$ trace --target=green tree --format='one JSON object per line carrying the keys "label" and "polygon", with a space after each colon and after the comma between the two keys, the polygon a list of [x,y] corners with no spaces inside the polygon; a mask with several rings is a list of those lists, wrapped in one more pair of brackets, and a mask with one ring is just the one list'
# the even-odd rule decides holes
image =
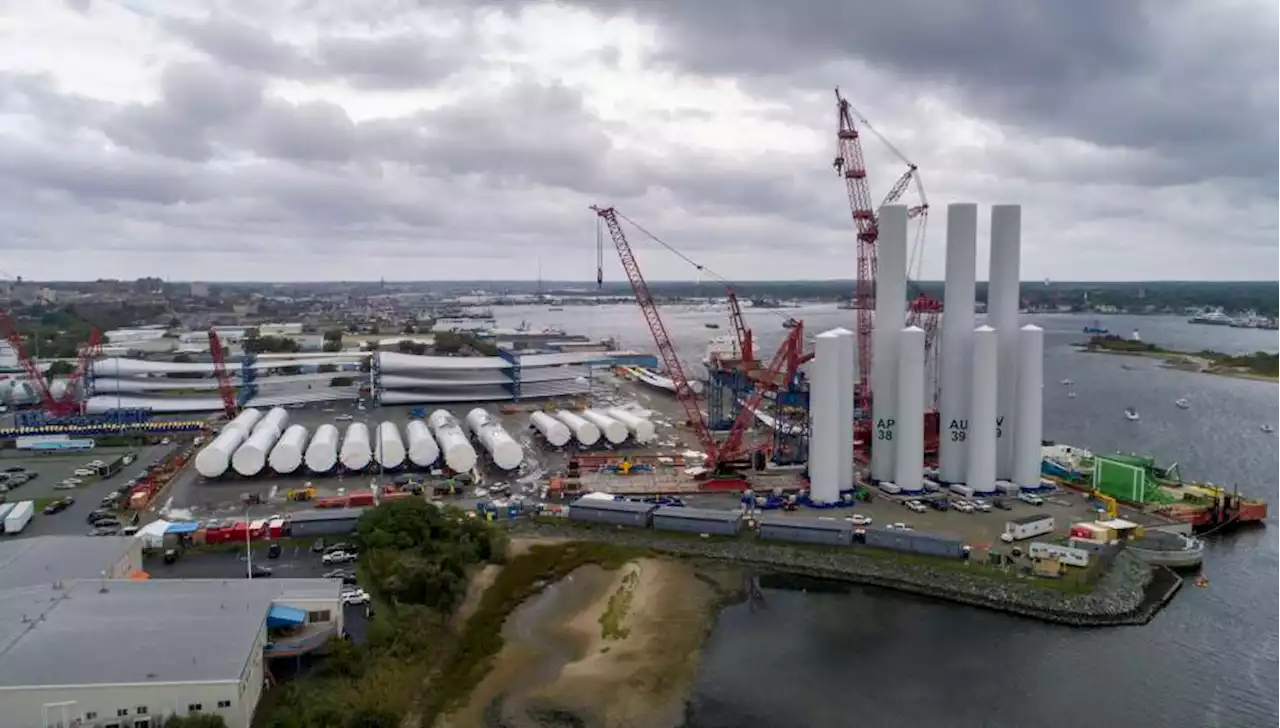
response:
{"label": "green tree", "polygon": [[75,369],[75,364],[69,361],[63,360],[59,360],[53,362],[48,368],[47,373],[50,377],[59,376],[66,376],[71,374]]}

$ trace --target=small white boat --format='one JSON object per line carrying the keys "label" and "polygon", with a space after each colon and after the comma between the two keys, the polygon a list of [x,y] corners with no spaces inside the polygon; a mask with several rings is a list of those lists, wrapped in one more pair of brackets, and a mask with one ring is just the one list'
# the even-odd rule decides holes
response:
{"label": "small white boat", "polygon": [[1260,429],[1265,433],[1274,433],[1275,429],[1272,425],[1268,424],[1263,424]]}
{"label": "small white boat", "polygon": [[1077,397],[1075,392],[1070,392],[1066,395],[1069,399],[1073,399]]}
{"label": "small white boat", "polygon": [[1070,378],[1061,380],[1060,384],[1064,386],[1070,386],[1074,384],[1074,383]]}
{"label": "small white boat", "polygon": [[1125,409],[1124,413],[1125,419],[1132,421],[1136,421],[1140,420],[1140,415],[1134,408],[1130,407]]}
{"label": "small white boat", "polygon": [[1185,398],[1181,398],[1175,401],[1175,405],[1179,408],[1184,410],[1190,408],[1190,402]]}

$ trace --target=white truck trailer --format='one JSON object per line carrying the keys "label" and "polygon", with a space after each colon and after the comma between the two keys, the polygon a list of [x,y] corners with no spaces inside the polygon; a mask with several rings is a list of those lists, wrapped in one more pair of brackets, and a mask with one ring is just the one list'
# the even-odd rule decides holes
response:
{"label": "white truck trailer", "polygon": [[30,521],[34,513],[34,501],[24,501],[15,504],[4,517],[4,534],[16,534],[22,531]]}

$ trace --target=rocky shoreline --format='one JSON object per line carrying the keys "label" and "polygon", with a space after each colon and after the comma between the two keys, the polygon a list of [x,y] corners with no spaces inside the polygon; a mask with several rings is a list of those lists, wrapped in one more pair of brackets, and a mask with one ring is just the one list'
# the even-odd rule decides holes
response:
{"label": "rocky shoreline", "polygon": [[856,548],[842,551],[796,547],[745,540],[698,540],[666,536],[649,531],[518,520],[509,522],[510,531],[523,535],[613,543],[648,548],[668,555],[763,567],[782,573],[793,573],[882,587],[1070,626],[1089,627],[1147,624],[1183,584],[1181,578],[1168,569],[1154,568],[1124,552],[1088,594],[1071,594],[1012,580],[1002,580],[979,574],[967,574],[960,570],[859,555]]}

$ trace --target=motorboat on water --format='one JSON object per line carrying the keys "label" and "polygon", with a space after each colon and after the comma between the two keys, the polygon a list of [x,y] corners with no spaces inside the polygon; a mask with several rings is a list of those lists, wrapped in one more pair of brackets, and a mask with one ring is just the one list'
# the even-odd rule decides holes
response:
{"label": "motorboat on water", "polygon": [[1075,392],[1068,392],[1067,396],[1069,399],[1073,399],[1077,397]]}
{"label": "motorboat on water", "polygon": [[1136,421],[1140,420],[1140,416],[1136,409],[1129,407],[1124,410],[1124,415],[1126,419],[1132,421]]}
{"label": "motorboat on water", "polygon": [[1069,379],[1065,379],[1061,380],[1060,384],[1066,386],[1070,386],[1074,384],[1073,380]]}
{"label": "motorboat on water", "polygon": [[716,323],[707,323],[706,322],[705,327],[709,329],[719,329],[720,325]]}
{"label": "motorboat on water", "polygon": [[1190,408],[1190,402],[1185,398],[1180,398],[1175,401],[1175,405],[1179,408],[1185,410]]}
{"label": "motorboat on water", "polygon": [[1270,424],[1263,424],[1260,429],[1265,433],[1275,433],[1275,428]]}

